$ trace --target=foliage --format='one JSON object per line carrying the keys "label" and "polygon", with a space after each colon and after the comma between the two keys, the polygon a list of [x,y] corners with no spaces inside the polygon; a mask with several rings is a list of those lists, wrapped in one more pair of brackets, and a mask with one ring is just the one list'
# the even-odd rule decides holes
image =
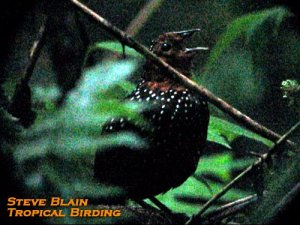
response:
{"label": "foliage", "polygon": [[[193,215],[199,211],[198,205],[199,205],[210,199],[212,196],[220,191],[224,184],[224,182],[229,182],[232,177],[232,171],[243,169],[248,165],[254,160],[249,159],[245,159],[235,160],[230,152],[226,152],[226,153],[209,156],[203,156],[200,160],[196,171],[194,176],[192,176],[181,185],[177,188],[171,190],[164,194],[159,195],[158,199],[165,203],[169,207],[176,212],[185,213],[189,215]],[[231,189],[221,200],[221,202],[229,202],[246,196],[250,194],[250,192],[239,189]],[[205,178],[201,179],[201,176],[205,174],[209,174],[218,178],[222,181],[222,183],[214,182],[216,181],[205,180]]]}
{"label": "foliage", "polygon": [[222,145],[226,147],[231,148],[230,146],[230,142],[231,142],[238,137],[243,136],[253,140],[256,140],[261,142],[268,146],[272,146],[272,142],[266,139],[261,137],[255,133],[251,132],[246,129],[214,116],[211,116],[210,121],[208,133],[208,140]]}
{"label": "foliage", "polygon": [[229,24],[226,31],[220,36],[219,40],[215,46],[209,57],[207,66],[208,68],[214,65],[223,52],[227,50],[233,43],[235,41],[239,38],[245,38],[246,44],[250,42],[252,38],[256,36],[256,31],[266,24],[268,21],[272,21],[273,27],[273,32],[275,35],[278,31],[280,26],[284,19],[291,15],[287,9],[283,8],[270,8],[272,9],[263,10],[256,13],[252,13],[248,15],[245,15],[235,20]]}
{"label": "foliage", "polygon": [[[68,98],[65,106],[60,110],[40,112],[40,116],[32,128],[23,132],[22,141],[14,150],[14,156],[19,166],[19,176],[24,179],[24,187],[35,196],[60,196],[64,198],[87,197],[91,199],[106,199],[120,197],[123,195],[122,191],[114,187],[102,186],[93,181],[93,164],[95,151],[108,146],[121,145],[143,145],[143,143],[135,134],[127,133],[122,133],[115,135],[100,136],[101,130],[101,126],[110,116],[129,116],[137,120],[139,119],[138,111],[141,107],[135,104],[123,103],[116,99],[112,98],[107,98],[107,94],[113,87],[118,86],[120,91],[127,91],[127,86],[123,87],[122,82],[136,69],[136,64],[132,61],[124,61],[116,63],[101,64],[85,72],[84,75],[77,88],[73,90]],[[117,92],[118,88],[113,90]]]}

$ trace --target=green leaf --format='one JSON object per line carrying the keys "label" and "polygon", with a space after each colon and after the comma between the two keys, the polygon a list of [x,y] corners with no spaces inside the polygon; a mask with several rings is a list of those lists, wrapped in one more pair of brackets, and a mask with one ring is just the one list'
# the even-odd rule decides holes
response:
{"label": "green leaf", "polygon": [[227,148],[231,149],[231,147],[229,141],[223,136],[222,135],[220,132],[214,129],[209,128],[208,130],[208,134],[207,139],[208,141],[216,143],[221,145]]}
{"label": "green leaf", "polygon": [[[209,130],[209,138],[208,140],[221,144],[227,147],[228,143],[232,142],[235,138],[242,136],[258,141],[263,143],[269,147],[274,143],[270,141],[248,130],[244,128],[224,120],[213,116],[210,117]],[[219,138],[220,139],[214,138],[217,136],[224,137],[226,141],[224,141]]]}
{"label": "green leaf", "polygon": [[[100,42],[95,44],[89,49],[87,54],[89,55],[92,53],[101,49],[107,50],[113,52],[120,53],[118,54],[123,54],[123,48],[121,43],[119,42],[108,41],[104,42]],[[125,46],[125,54],[136,58],[143,58],[143,56],[135,50],[134,49],[127,46]]]}
{"label": "green leaf", "polygon": [[[208,182],[210,187],[213,191],[213,195],[208,189],[205,185],[194,178],[190,177],[184,184],[179,187],[172,190],[164,194],[157,196],[158,200],[162,201],[165,205],[175,212],[184,213],[189,214],[187,215],[192,215],[198,212],[200,207],[199,204],[194,204],[184,201],[179,201],[178,197],[186,197],[194,199],[200,198],[208,200],[212,197],[222,189],[222,185]],[[251,193],[236,189],[231,189],[227,194],[222,197],[222,200],[228,201],[233,201],[246,196]]]}
{"label": "green leaf", "polygon": [[221,36],[212,51],[208,60],[208,68],[213,66],[217,61],[224,51],[229,48],[232,43],[236,40],[243,37],[246,38],[247,44],[251,40],[252,36],[254,36],[257,29],[262,26],[264,22],[271,20],[274,25],[273,29],[273,33],[276,34],[278,30],[280,25],[284,20],[286,18],[290,16],[290,12],[286,9],[282,7],[273,8],[264,10],[254,13],[249,14],[241,17],[235,20],[229,24],[226,30]]}
{"label": "green leaf", "polygon": [[203,173],[210,173],[215,175],[225,182],[227,182],[232,178],[231,176],[232,170],[240,169],[244,168],[252,163],[254,161],[251,159],[238,159],[234,160],[231,153],[227,152],[229,153],[220,154],[206,157],[201,157],[201,159],[198,165],[197,169],[195,173],[196,174],[200,176],[202,172]]}
{"label": "green leaf", "polygon": [[[185,201],[179,200],[179,197],[187,197],[192,199],[196,199],[200,198],[202,199],[209,200],[213,195],[217,193],[222,189],[223,185],[218,183],[211,182],[207,182],[213,193],[209,190],[205,184],[199,181],[192,176],[182,184],[182,185],[163,194],[158,195],[157,198],[160,200],[170,208],[176,212],[187,213],[185,214],[192,215],[200,210],[198,204],[193,204]],[[242,169],[250,165],[254,161],[249,159],[242,159],[234,160],[231,153],[227,152],[222,154],[210,156],[203,156],[200,160],[197,169],[195,173],[199,176],[203,173],[210,173],[215,175],[225,182],[229,182],[232,177],[232,171],[238,169]],[[237,189],[232,189],[220,199],[227,201],[233,201],[246,196],[250,194],[249,192],[243,190]]]}

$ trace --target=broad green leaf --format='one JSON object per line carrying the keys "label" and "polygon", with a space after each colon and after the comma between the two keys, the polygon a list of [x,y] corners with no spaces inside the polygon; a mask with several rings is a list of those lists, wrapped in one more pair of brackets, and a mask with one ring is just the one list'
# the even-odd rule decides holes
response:
{"label": "broad green leaf", "polygon": [[216,143],[228,148],[231,149],[230,143],[228,141],[219,131],[212,129],[208,129],[208,134],[207,139],[208,141]]}
{"label": "broad green leaf", "polygon": [[[193,199],[201,198],[202,199],[209,200],[213,195],[217,193],[221,190],[223,186],[219,183],[209,182],[208,183],[213,193],[208,189],[206,185],[191,176],[191,177],[180,186],[156,197],[160,200],[174,211],[184,213],[191,215],[195,213],[199,210],[198,204],[193,204],[183,201],[178,200],[178,197],[187,197]],[[232,170],[242,169],[250,165],[254,161],[249,159],[242,159],[234,160],[231,153],[229,152],[223,154],[215,155],[206,157],[206,156],[201,157],[195,174],[201,176],[202,173],[210,173],[215,175],[225,182],[229,182],[232,177]],[[233,201],[240,198],[244,197],[250,193],[242,190],[236,189],[231,189],[227,194],[222,197],[222,200],[227,201]]]}
{"label": "broad green leaf", "polygon": [[[233,141],[236,137],[242,136],[261,142],[270,147],[273,143],[270,141],[248,130],[244,128],[227,121],[224,120],[213,116],[210,117],[209,132],[210,132],[216,136],[218,135],[225,138],[228,142],[229,143]],[[215,141],[214,136],[211,135],[209,140],[225,145],[226,147],[226,143],[224,144],[220,141]]]}
{"label": "broad green leaf", "polygon": [[232,43],[239,38],[243,37],[245,38],[248,43],[253,35],[254,35],[257,28],[261,26],[265,21],[272,20],[274,24],[273,32],[276,34],[277,30],[278,30],[280,25],[283,21],[283,20],[291,15],[288,10],[282,7],[277,7],[275,8],[267,9],[265,10],[249,14],[241,17],[235,20],[229,24],[225,32],[220,36],[219,40],[213,49],[208,60],[208,68],[215,64],[224,51],[229,48]]}
{"label": "broad green leaf", "polygon": [[137,65],[136,61],[130,60],[114,63],[106,63],[100,64],[92,68],[85,71],[84,75],[77,88],[73,90],[69,97],[67,102],[71,102],[71,104],[78,105],[85,107],[91,105],[91,101],[95,101],[94,97],[98,96],[99,92],[107,90],[112,86],[122,82],[136,69]]}
{"label": "broad green leaf", "polygon": [[[177,197],[202,198],[208,200],[221,190],[222,186],[219,184],[213,183],[209,183],[210,188],[213,190],[213,195],[208,189],[205,185],[194,178],[190,177],[186,182],[179,187],[172,190],[164,194],[157,195],[157,198],[161,201],[168,207],[172,210],[176,212],[185,213],[189,215],[192,215],[199,211],[200,205],[198,204],[193,204],[183,201],[179,201]],[[240,190],[232,189],[225,195],[221,198],[226,201],[233,201],[245,197],[250,193]]]}
{"label": "broad green leaf", "polygon": [[195,174],[200,175],[205,172],[206,173],[210,173],[215,175],[225,182],[227,182],[232,178],[231,176],[232,170],[241,169],[246,167],[250,165],[253,161],[252,159],[238,159],[234,160],[231,153],[227,152],[229,153],[220,154],[207,157],[201,157],[196,171]]}

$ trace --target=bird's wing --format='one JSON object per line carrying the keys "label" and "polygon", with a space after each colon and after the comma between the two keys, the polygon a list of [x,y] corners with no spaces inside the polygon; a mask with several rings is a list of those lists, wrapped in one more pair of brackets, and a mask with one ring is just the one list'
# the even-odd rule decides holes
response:
{"label": "bird's wing", "polygon": [[[103,183],[107,183],[117,185],[124,187],[129,186],[134,186],[136,181],[136,177],[139,177],[141,170],[139,167],[139,163],[133,163],[136,162],[144,162],[143,156],[144,157],[141,147],[133,147],[126,145],[118,145],[116,146],[110,146],[106,148],[99,149],[96,153],[94,169],[94,178]],[[137,134],[141,134],[141,128],[125,118],[120,118],[116,119],[112,119],[104,124],[102,131],[102,135],[111,134],[119,132],[133,132]]]}

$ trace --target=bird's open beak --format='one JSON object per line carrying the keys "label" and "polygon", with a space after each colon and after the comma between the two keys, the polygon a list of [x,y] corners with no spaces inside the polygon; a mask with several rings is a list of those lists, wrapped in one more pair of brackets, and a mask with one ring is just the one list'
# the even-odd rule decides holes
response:
{"label": "bird's open beak", "polygon": [[[175,32],[173,32],[181,36],[183,41],[184,39],[185,41],[185,39],[190,37],[197,32],[201,31],[199,30],[201,29],[189,29],[191,30],[187,30]],[[187,53],[195,53],[199,51],[206,51],[210,49],[206,47],[196,47],[194,48],[186,48],[185,51]]]}

